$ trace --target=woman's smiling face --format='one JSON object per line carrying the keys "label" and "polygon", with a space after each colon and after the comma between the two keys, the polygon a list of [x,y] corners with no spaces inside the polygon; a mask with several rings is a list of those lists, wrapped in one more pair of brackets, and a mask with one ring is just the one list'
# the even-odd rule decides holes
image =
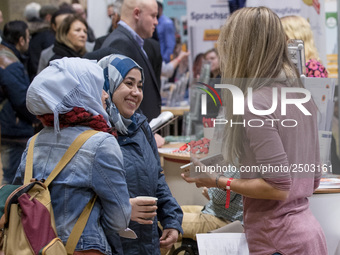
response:
{"label": "woman's smiling face", "polygon": [[112,95],[112,101],[116,106],[120,114],[125,118],[129,118],[133,115],[140,105],[143,98],[143,84],[142,80],[141,71],[137,68],[132,68],[126,76],[123,81]]}

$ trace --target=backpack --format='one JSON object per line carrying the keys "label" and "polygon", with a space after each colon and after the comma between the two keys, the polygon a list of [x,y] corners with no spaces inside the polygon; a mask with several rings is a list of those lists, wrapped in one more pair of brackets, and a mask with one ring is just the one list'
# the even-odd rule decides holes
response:
{"label": "backpack", "polygon": [[72,255],[86,224],[93,207],[96,200],[96,195],[90,200],[79,217],[67,241],[65,247],[59,237],[58,239],[50,194],[48,187],[53,180],[69,162],[85,142],[92,136],[99,132],[92,130],[86,130],[75,139],[46,180],[40,180],[32,179],[33,169],[33,153],[34,143],[38,133],[32,138],[28,149],[25,172],[24,185],[2,185],[0,188],[0,251],[2,247],[5,255]]}

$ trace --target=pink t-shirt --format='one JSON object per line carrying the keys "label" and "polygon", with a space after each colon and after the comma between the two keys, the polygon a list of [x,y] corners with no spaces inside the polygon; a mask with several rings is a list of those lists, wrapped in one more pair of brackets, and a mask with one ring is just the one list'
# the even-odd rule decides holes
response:
{"label": "pink t-shirt", "polygon": [[[263,173],[251,173],[241,172],[241,178],[262,178],[276,188],[289,191],[289,197],[284,201],[255,199],[244,197],[244,220],[246,236],[251,254],[258,255],[272,254],[278,252],[285,255],[302,254],[310,254],[327,255],[327,249],[324,234],[318,222],[312,214],[309,208],[308,198],[318,186],[321,176],[321,170],[319,166],[319,148],[317,124],[317,113],[315,105],[311,100],[303,105],[312,115],[308,116],[303,114],[295,105],[287,105],[287,115],[281,115],[281,89],[284,85],[275,84],[278,89],[278,103],[277,108],[273,113],[262,116],[253,114],[248,108],[248,103],[245,99],[245,112],[244,119],[246,123],[245,131],[244,154],[240,161],[245,166],[262,166]],[[272,87],[264,87],[253,93],[253,104],[255,109],[260,110],[270,109],[272,105]],[[288,93],[288,98],[298,98],[297,94]],[[255,125],[259,126],[263,122],[263,127],[250,127]],[[263,166],[267,166],[267,172],[265,172]]]}

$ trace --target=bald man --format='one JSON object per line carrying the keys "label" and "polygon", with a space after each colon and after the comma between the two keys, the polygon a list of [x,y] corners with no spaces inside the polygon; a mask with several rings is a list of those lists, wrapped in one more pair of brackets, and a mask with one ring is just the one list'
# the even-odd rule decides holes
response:
{"label": "bald man", "polygon": [[[153,66],[156,66],[151,61],[161,58],[160,53],[160,48],[155,49],[154,47],[159,47],[160,44],[152,45],[153,50],[149,50],[151,43],[144,39],[151,38],[158,23],[157,19],[158,7],[156,0],[124,0],[121,10],[121,19],[118,23],[118,27],[106,38],[101,48],[110,47],[114,48],[123,54],[133,59],[143,68],[145,76],[144,91],[144,98],[140,106],[140,108],[149,121],[156,117],[160,114],[161,108],[160,83],[160,75],[156,75]],[[144,41],[149,47],[144,48]],[[159,52],[159,56],[154,55]],[[161,64],[159,66],[161,69]]]}

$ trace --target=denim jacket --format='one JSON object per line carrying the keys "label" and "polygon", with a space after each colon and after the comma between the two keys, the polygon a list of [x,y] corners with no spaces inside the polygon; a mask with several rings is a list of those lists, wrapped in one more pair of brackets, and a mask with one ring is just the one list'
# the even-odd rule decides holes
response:
{"label": "denim jacket", "polygon": [[[96,193],[98,197],[85,228],[77,245],[76,250],[84,250],[95,249],[100,251],[105,254],[112,254],[113,250],[113,238],[119,230],[126,229],[129,223],[131,210],[123,165],[123,159],[122,154],[116,139],[108,133],[100,132],[89,139],[85,143],[57,177],[53,181],[49,186],[57,229],[58,235],[65,244],[74,225],[86,204]],[[46,179],[67,149],[77,136],[84,131],[90,128],[77,126],[61,129],[60,134],[55,134],[53,128],[47,127],[42,130],[35,141],[33,165],[33,177],[39,179]],[[28,144],[27,146],[13,183],[18,184],[22,183],[24,179],[24,175]]]}

